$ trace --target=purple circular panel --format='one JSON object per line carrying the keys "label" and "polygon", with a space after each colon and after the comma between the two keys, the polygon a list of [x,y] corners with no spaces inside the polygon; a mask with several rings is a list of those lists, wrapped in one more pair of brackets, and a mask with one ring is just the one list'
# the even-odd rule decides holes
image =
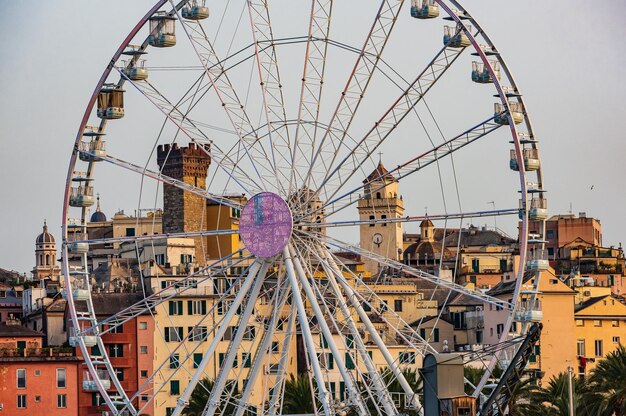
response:
{"label": "purple circular panel", "polygon": [[270,192],[262,192],[251,198],[243,208],[239,222],[239,232],[243,242],[247,250],[256,256],[264,258],[271,257],[279,253],[286,245],[291,235],[292,227],[292,217],[291,212],[286,202],[279,196]]}

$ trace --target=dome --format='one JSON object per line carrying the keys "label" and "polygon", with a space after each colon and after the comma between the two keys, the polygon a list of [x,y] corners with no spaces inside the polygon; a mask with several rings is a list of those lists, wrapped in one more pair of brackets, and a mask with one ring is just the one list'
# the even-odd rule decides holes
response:
{"label": "dome", "polygon": [[44,219],[43,232],[37,237],[36,242],[38,244],[55,243],[55,240],[52,234],[49,233],[46,221]]}
{"label": "dome", "polygon": [[91,215],[90,222],[106,222],[107,218],[105,214],[101,211],[100,204],[100,198],[98,194],[97,198],[97,202],[96,211]]}

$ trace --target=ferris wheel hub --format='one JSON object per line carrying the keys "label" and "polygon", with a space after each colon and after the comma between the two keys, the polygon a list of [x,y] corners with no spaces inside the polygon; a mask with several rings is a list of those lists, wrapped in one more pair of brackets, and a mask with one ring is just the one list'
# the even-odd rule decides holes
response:
{"label": "ferris wheel hub", "polygon": [[270,192],[262,192],[253,196],[246,204],[242,211],[239,223],[239,232],[245,248],[251,253],[262,258],[269,258],[281,252],[287,244],[291,235],[293,223],[292,214],[288,204],[279,196]]}

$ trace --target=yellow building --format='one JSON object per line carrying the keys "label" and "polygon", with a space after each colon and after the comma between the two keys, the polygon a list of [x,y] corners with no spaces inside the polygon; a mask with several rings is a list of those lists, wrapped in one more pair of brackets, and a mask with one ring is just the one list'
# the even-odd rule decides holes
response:
{"label": "yellow building", "polygon": [[[575,321],[576,351],[578,359],[578,371],[580,375],[588,375],[596,366],[599,360],[615,350],[618,346],[626,341],[626,306],[620,300],[609,293],[597,296],[584,296],[588,291],[591,295],[592,288],[585,287],[580,290],[583,294],[584,300],[575,306]],[[610,288],[600,288],[605,290]]]}

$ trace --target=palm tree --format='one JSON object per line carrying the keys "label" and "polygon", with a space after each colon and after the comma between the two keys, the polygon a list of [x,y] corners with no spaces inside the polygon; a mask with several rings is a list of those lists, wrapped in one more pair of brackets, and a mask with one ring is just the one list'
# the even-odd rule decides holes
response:
{"label": "palm tree", "polygon": [[[569,415],[568,374],[563,372],[551,378],[547,387],[543,388],[536,397],[537,403],[542,403],[545,410],[544,416],[565,416]],[[573,404],[576,416],[598,416],[594,406],[598,403],[597,394],[592,391],[582,378],[573,378]]]}
{"label": "palm tree", "polygon": [[[188,404],[182,412],[183,415],[188,416],[201,416],[204,409],[209,399],[210,393],[214,386],[214,381],[207,378],[204,378],[197,384],[192,393]],[[225,415],[232,415],[235,411],[235,405],[231,402],[227,402],[225,411],[222,413]],[[221,414],[222,410],[220,405],[216,413]],[[225,393],[221,396],[223,397],[222,406],[226,398]],[[225,392],[230,390],[229,385],[224,388]],[[233,397],[238,397],[237,395],[233,395]]]}
{"label": "palm tree", "polygon": [[545,413],[545,409],[542,403],[537,400],[542,389],[537,385],[537,379],[529,377],[517,382],[508,405],[508,411],[510,416],[543,416]]}
{"label": "palm tree", "polygon": [[300,374],[296,377],[292,374],[290,374],[290,378],[285,383],[283,394],[283,405],[282,414],[295,414],[314,413],[315,411],[313,404],[311,388],[308,376],[305,374]]}
{"label": "palm tree", "polygon": [[620,344],[615,351],[608,354],[604,359],[599,362],[594,370],[592,370],[589,380],[591,390],[595,393],[598,407],[598,416],[609,416],[614,414],[617,416],[626,416],[626,348]]}

